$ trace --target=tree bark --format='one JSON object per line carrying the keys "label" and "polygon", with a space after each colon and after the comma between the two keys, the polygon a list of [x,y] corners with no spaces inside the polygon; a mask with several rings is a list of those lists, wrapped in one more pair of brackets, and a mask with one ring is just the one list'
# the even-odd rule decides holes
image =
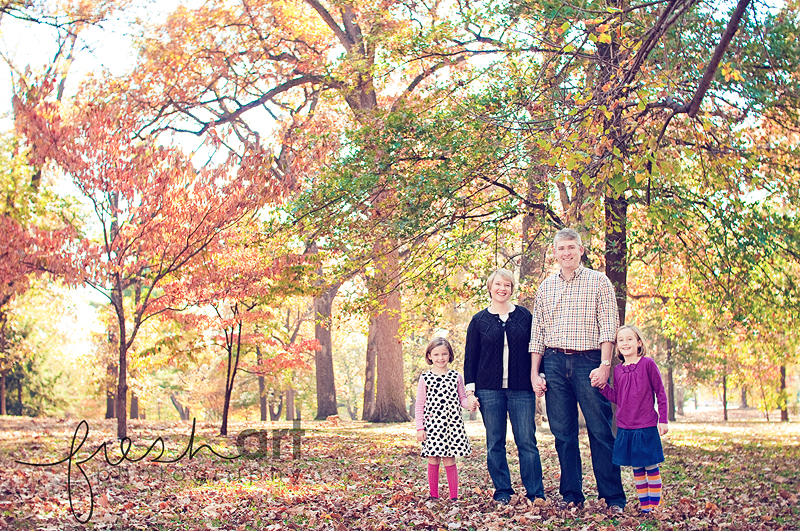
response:
{"label": "tree bark", "polygon": [[185,421],[189,420],[190,416],[190,411],[188,407],[184,407],[176,398],[174,395],[170,395],[170,399],[177,412],[178,412],[181,420]]}
{"label": "tree bark", "polygon": [[724,421],[728,421],[727,398],[727,375],[723,375],[722,382],[722,393],[723,415]]}
{"label": "tree bark", "polygon": [[284,397],[283,392],[280,393],[273,393],[273,397],[276,396],[279,398],[277,410],[273,408],[273,403],[274,402],[270,401],[269,406],[270,421],[276,421],[280,420],[281,413],[283,409]]}
{"label": "tree bark", "polygon": [[780,368],[780,392],[779,394],[780,400],[781,422],[789,422],[788,410],[786,386],[786,366],[782,365]]}
{"label": "tree bark", "polygon": [[379,296],[379,309],[375,319],[375,341],[377,353],[377,369],[375,405],[369,420],[373,422],[405,422],[412,419],[406,410],[405,401],[403,355],[400,333],[401,301],[397,281],[399,274],[399,253],[390,243],[384,242],[377,256],[381,257],[377,264],[377,285],[382,286],[382,292]]}
{"label": "tree bark", "polygon": [[295,393],[294,388],[290,387],[286,391],[286,420],[295,420]]}
{"label": "tree bark", "polygon": [[106,392],[106,411],[105,418],[108,419],[116,418],[115,409],[115,394],[112,382],[117,380],[116,365],[110,362],[107,367],[107,373],[109,381]]}
{"label": "tree bark", "polygon": [[0,372],[0,415],[7,415],[7,407],[6,392],[7,376],[8,370],[4,370]]}
{"label": "tree bark", "polygon": [[138,397],[135,393],[131,393],[130,417],[132,419],[139,419],[139,402]]}
{"label": "tree bark", "polygon": [[741,389],[741,400],[740,409],[746,409],[749,407],[747,401],[747,392],[746,387],[743,386]]}
{"label": "tree bark", "polygon": [[333,359],[331,330],[332,322],[332,308],[333,302],[340,284],[336,284],[314,298],[315,330],[315,337],[319,344],[315,354],[315,366],[317,393],[317,413],[316,420],[324,420],[329,416],[338,414]]}
{"label": "tree bark", "polygon": [[[534,283],[538,286],[544,276],[545,268],[546,244],[542,243],[540,236],[544,228],[539,217],[532,212],[526,212],[522,220],[522,251],[519,276],[518,296],[519,304],[532,311],[536,291],[530,284]],[[527,200],[534,203],[543,193],[541,184],[538,180],[538,168],[528,179]]]}
{"label": "tree bark", "polygon": [[[258,378],[259,392],[259,397],[260,419],[263,422],[267,420],[268,409],[267,408],[266,383],[263,375],[259,374]],[[256,356],[257,366],[260,367],[262,358],[260,346],[256,345]]]}
{"label": "tree bark", "polygon": [[625,324],[627,292],[627,274],[628,270],[627,259],[627,214],[628,200],[622,195],[618,197],[606,196],[605,201],[605,215],[606,227],[605,250],[606,275],[614,286],[618,307],[620,325]]}
{"label": "tree bark", "polygon": [[668,420],[673,422],[676,420],[676,416],[675,393],[673,359],[672,352],[673,344],[671,339],[667,338],[666,344],[667,348],[667,380],[668,384],[667,387],[668,409]]}
{"label": "tree bark", "polygon": [[375,405],[375,384],[377,351],[376,334],[376,320],[374,314],[370,318],[366,354],[365,375],[364,394],[362,412],[362,420],[369,420],[372,416]]}
{"label": "tree bark", "polygon": [[116,287],[112,292],[112,302],[117,310],[118,321],[119,325],[119,342],[118,383],[116,393],[116,405],[115,410],[117,421],[117,436],[119,440],[127,437],[127,393],[128,389],[127,378],[127,353],[126,334],[125,317],[122,298],[122,290]]}

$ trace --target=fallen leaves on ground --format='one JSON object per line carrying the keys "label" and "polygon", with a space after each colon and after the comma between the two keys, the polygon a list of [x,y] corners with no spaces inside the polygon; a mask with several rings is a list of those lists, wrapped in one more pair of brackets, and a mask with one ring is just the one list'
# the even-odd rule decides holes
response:
{"label": "fallen leaves on ground", "polygon": [[[354,422],[332,426],[324,422],[302,422],[303,432],[288,432],[276,457],[272,443],[273,429],[292,430],[291,423],[232,423],[229,437],[218,437],[216,424],[198,423],[191,451],[173,463],[152,463],[161,446],[134,463],[159,436],[165,442],[164,460],[178,458],[189,445],[191,424],[180,422],[131,421],[132,446],[126,460],[113,467],[105,462],[102,451],[82,466],[86,479],[75,465],[107,442],[109,461],[118,463],[121,449],[114,436],[115,421],[90,421],[87,439],[68,467],[68,462],[46,468],[17,464],[14,460],[50,464],[68,457],[78,421],[1,417],[0,422],[0,528],[30,530],[99,529],[263,530],[314,529],[335,531],[412,529],[427,530],[574,529],[585,531],[678,529],[685,530],[799,530],[800,425],[796,423],[736,422],[675,422],[664,441],[666,460],[661,469],[665,488],[661,508],[649,516],[640,516],[630,469],[623,467],[623,479],[629,503],[623,515],[611,515],[597,498],[586,434],[580,436],[588,502],[581,508],[558,509],[558,464],[551,433],[545,428],[536,431],[544,468],[547,502],[529,503],[520,484],[510,506],[498,507],[491,502],[492,487],[485,465],[485,442],[481,422],[468,422],[468,431],[476,449],[471,457],[458,460],[462,494],[457,502],[428,500],[425,461],[420,458],[412,424],[378,425]],[[258,435],[244,440],[246,456],[231,461],[214,456],[203,443],[222,455],[238,456],[236,435],[247,429],[265,431],[260,449]],[[512,480],[519,482],[517,451],[508,443]],[[92,518],[84,525],[90,510],[88,483],[93,494]],[[292,446],[291,434],[301,434],[298,445]],[[441,489],[446,494],[446,479],[442,470]],[[75,516],[70,511],[70,489]]]}

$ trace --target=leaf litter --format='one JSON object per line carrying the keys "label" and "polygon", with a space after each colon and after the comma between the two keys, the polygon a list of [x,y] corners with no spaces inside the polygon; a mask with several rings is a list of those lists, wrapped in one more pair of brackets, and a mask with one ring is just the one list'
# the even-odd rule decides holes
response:
{"label": "leaf litter", "polygon": [[[236,435],[246,430],[292,429],[290,422],[231,423],[228,437],[219,437],[216,424],[198,423],[193,447],[194,455],[169,464],[150,461],[158,452],[132,463],[160,436],[165,444],[164,460],[178,458],[188,445],[191,425],[184,422],[131,421],[132,444],[127,460],[111,467],[100,454],[81,465],[85,479],[75,465],[105,442],[112,464],[121,458],[113,420],[92,421],[85,444],[74,457],[69,481],[67,462],[49,467],[25,466],[14,461],[53,463],[68,457],[78,421],[0,417],[0,528],[27,530],[103,529],[116,530],[156,529],[205,530],[317,529],[322,530],[457,530],[574,529],[584,531],[663,530],[800,530],[800,423],[733,422],[676,422],[664,440],[666,460],[661,468],[664,487],[662,506],[650,515],[640,516],[630,468],[623,468],[623,482],[629,502],[623,515],[609,514],[597,496],[586,433],[580,435],[587,501],[582,508],[558,509],[558,463],[552,436],[546,427],[537,430],[548,502],[529,503],[519,482],[518,460],[513,442],[509,440],[509,464],[517,493],[507,507],[492,503],[492,486],[485,464],[485,439],[480,421],[466,423],[475,450],[470,457],[459,459],[460,500],[429,500],[424,460],[420,458],[412,424],[379,425],[345,421],[334,427],[322,422],[303,421],[298,456],[294,459],[291,438],[282,439],[277,457],[271,439],[267,453],[254,437],[245,441],[245,458],[222,460],[201,447],[204,443],[221,455],[238,455]],[[446,479],[442,473],[439,487],[447,493]],[[70,492],[75,515],[70,511]]]}

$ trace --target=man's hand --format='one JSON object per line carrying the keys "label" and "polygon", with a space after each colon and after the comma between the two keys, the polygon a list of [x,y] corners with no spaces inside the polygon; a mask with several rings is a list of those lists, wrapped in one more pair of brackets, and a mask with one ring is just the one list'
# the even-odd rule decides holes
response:
{"label": "man's hand", "polygon": [[537,397],[545,396],[544,395],[547,388],[546,385],[546,380],[537,374],[531,376],[531,381],[533,389]]}
{"label": "man's hand", "polygon": [[423,442],[426,438],[426,434],[424,430],[418,430],[416,434],[416,438],[418,442]]}
{"label": "man's hand", "polygon": [[603,364],[598,367],[590,372],[590,379],[592,387],[603,388],[607,384],[610,372],[610,367]]}
{"label": "man's hand", "polygon": [[669,431],[668,424],[664,423],[659,423],[658,425],[658,429],[659,435],[663,437]]}

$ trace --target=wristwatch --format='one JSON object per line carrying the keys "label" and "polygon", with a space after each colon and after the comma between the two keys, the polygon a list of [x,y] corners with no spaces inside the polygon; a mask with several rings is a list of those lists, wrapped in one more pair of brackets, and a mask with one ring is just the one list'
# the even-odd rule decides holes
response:
{"label": "wristwatch", "polygon": [[610,360],[604,359],[606,360],[601,360],[601,364],[608,366],[612,365],[611,364]]}

